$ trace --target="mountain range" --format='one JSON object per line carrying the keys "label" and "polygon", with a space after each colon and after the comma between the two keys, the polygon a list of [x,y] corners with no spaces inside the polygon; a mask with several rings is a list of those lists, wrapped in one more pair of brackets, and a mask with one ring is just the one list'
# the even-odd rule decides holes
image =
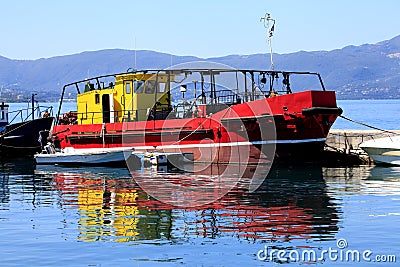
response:
{"label": "mountain range", "polygon": [[[137,51],[116,49],[111,49],[33,60],[15,60],[0,56],[0,87],[3,99],[14,94],[25,95],[32,92],[36,92],[40,95],[45,96],[47,100],[58,99],[63,85],[75,81],[98,75],[124,72],[135,65],[137,69],[159,69],[166,68],[172,65],[194,61],[207,61],[221,63],[235,68],[250,69],[268,69],[270,65],[269,54],[233,55],[205,59],[192,56],[178,56],[159,52],[144,50]],[[328,90],[335,90],[339,99],[377,99],[400,98],[400,35],[392,39],[373,44],[366,44],[359,46],[350,46],[330,51],[314,51],[310,52],[302,51],[286,54],[274,54],[274,61],[275,69],[291,71],[311,71],[320,73]]]}

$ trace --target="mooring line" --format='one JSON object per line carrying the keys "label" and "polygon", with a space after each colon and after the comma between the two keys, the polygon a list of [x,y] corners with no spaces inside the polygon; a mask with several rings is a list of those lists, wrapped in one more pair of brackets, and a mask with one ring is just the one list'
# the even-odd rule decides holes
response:
{"label": "mooring line", "polygon": [[342,115],[340,115],[340,117],[351,122],[367,127],[373,129],[388,133],[398,135],[400,134],[392,131],[390,131],[386,130],[372,126],[361,122],[359,122],[349,118]]}

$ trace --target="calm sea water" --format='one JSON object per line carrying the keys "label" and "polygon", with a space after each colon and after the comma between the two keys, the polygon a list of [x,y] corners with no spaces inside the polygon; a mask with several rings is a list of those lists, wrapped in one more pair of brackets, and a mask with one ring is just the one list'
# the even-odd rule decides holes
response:
{"label": "calm sea water", "polygon": [[[353,168],[295,167],[281,167],[273,168],[259,189],[252,193],[246,191],[246,179],[222,198],[212,203],[194,208],[179,208],[161,202],[148,195],[135,182],[135,177],[146,176],[161,180],[173,177],[184,185],[194,174],[162,174],[149,170],[131,175],[127,169],[90,168],[33,167],[31,161],[3,163],[0,170],[0,257],[2,266],[267,266],[307,264],[329,266],[359,265],[368,266],[388,266],[396,263],[377,263],[377,256],[391,262],[400,260],[400,168],[362,166]],[[361,260],[345,257],[349,251],[360,253]],[[301,258],[304,252],[315,253],[316,258]],[[283,251],[280,257],[293,257],[287,262],[278,258],[277,251]],[[160,194],[168,194],[160,181],[158,187]],[[326,254],[322,262],[323,250],[332,251],[332,255]]]}
{"label": "calm sea water", "polygon": [[[161,181],[169,180],[184,188],[194,181],[206,182],[208,178],[220,179],[219,168],[214,168],[199,175],[179,173],[169,174],[152,170],[144,170],[132,173],[123,168],[71,168],[35,166],[32,161],[3,161],[0,166],[0,266],[289,266],[306,265],[329,266],[398,266],[400,256],[400,167],[377,167],[365,166],[349,168],[330,168],[314,166],[290,167],[276,167],[271,170],[262,184],[255,192],[249,192],[248,188],[254,169],[246,169],[245,175],[231,191],[216,201],[197,207],[175,207],[160,201],[148,194],[136,184],[134,180],[153,179],[153,192],[157,192],[159,198],[172,195]],[[394,114],[398,114],[400,101],[339,101],[345,116],[387,129],[398,129]],[[356,129],[357,125],[338,120],[335,128]],[[210,192],[199,191],[196,196],[210,195]],[[68,103],[65,110],[73,109],[73,104]],[[174,194],[177,199],[185,196]]]}
{"label": "calm sea water", "polygon": [[[396,130],[400,129],[400,124],[397,116],[400,114],[400,100],[396,100],[338,100],[337,103],[343,110],[343,116],[350,118],[353,120],[367,124],[381,129],[390,130]],[[369,130],[370,128],[359,125],[339,117],[332,127],[335,129],[350,129]]]}

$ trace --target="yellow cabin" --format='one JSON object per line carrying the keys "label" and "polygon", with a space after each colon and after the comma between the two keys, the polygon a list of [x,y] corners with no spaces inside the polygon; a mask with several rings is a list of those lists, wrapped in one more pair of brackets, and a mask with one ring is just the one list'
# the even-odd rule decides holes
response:
{"label": "yellow cabin", "polygon": [[77,118],[78,124],[94,124],[109,123],[131,121],[142,121],[146,120],[154,114],[158,116],[166,116],[171,109],[170,83],[171,75],[161,74],[130,73],[115,75],[115,81],[105,86],[100,84],[97,79],[93,84],[91,79],[86,82],[85,91],[77,95]]}

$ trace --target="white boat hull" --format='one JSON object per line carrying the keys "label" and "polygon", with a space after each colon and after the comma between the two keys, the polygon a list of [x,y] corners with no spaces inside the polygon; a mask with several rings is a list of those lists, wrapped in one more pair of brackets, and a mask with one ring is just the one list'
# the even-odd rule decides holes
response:
{"label": "white boat hull", "polygon": [[128,148],[114,148],[92,149],[75,149],[69,148],[62,152],[57,152],[53,154],[36,154],[34,157],[37,164],[64,164],[73,165],[97,165],[101,164],[122,163],[132,154],[132,149]]}
{"label": "white boat hull", "polygon": [[389,137],[369,140],[360,144],[360,148],[362,148],[372,159],[376,164],[381,164],[400,165],[400,136],[395,136],[393,137]]}

